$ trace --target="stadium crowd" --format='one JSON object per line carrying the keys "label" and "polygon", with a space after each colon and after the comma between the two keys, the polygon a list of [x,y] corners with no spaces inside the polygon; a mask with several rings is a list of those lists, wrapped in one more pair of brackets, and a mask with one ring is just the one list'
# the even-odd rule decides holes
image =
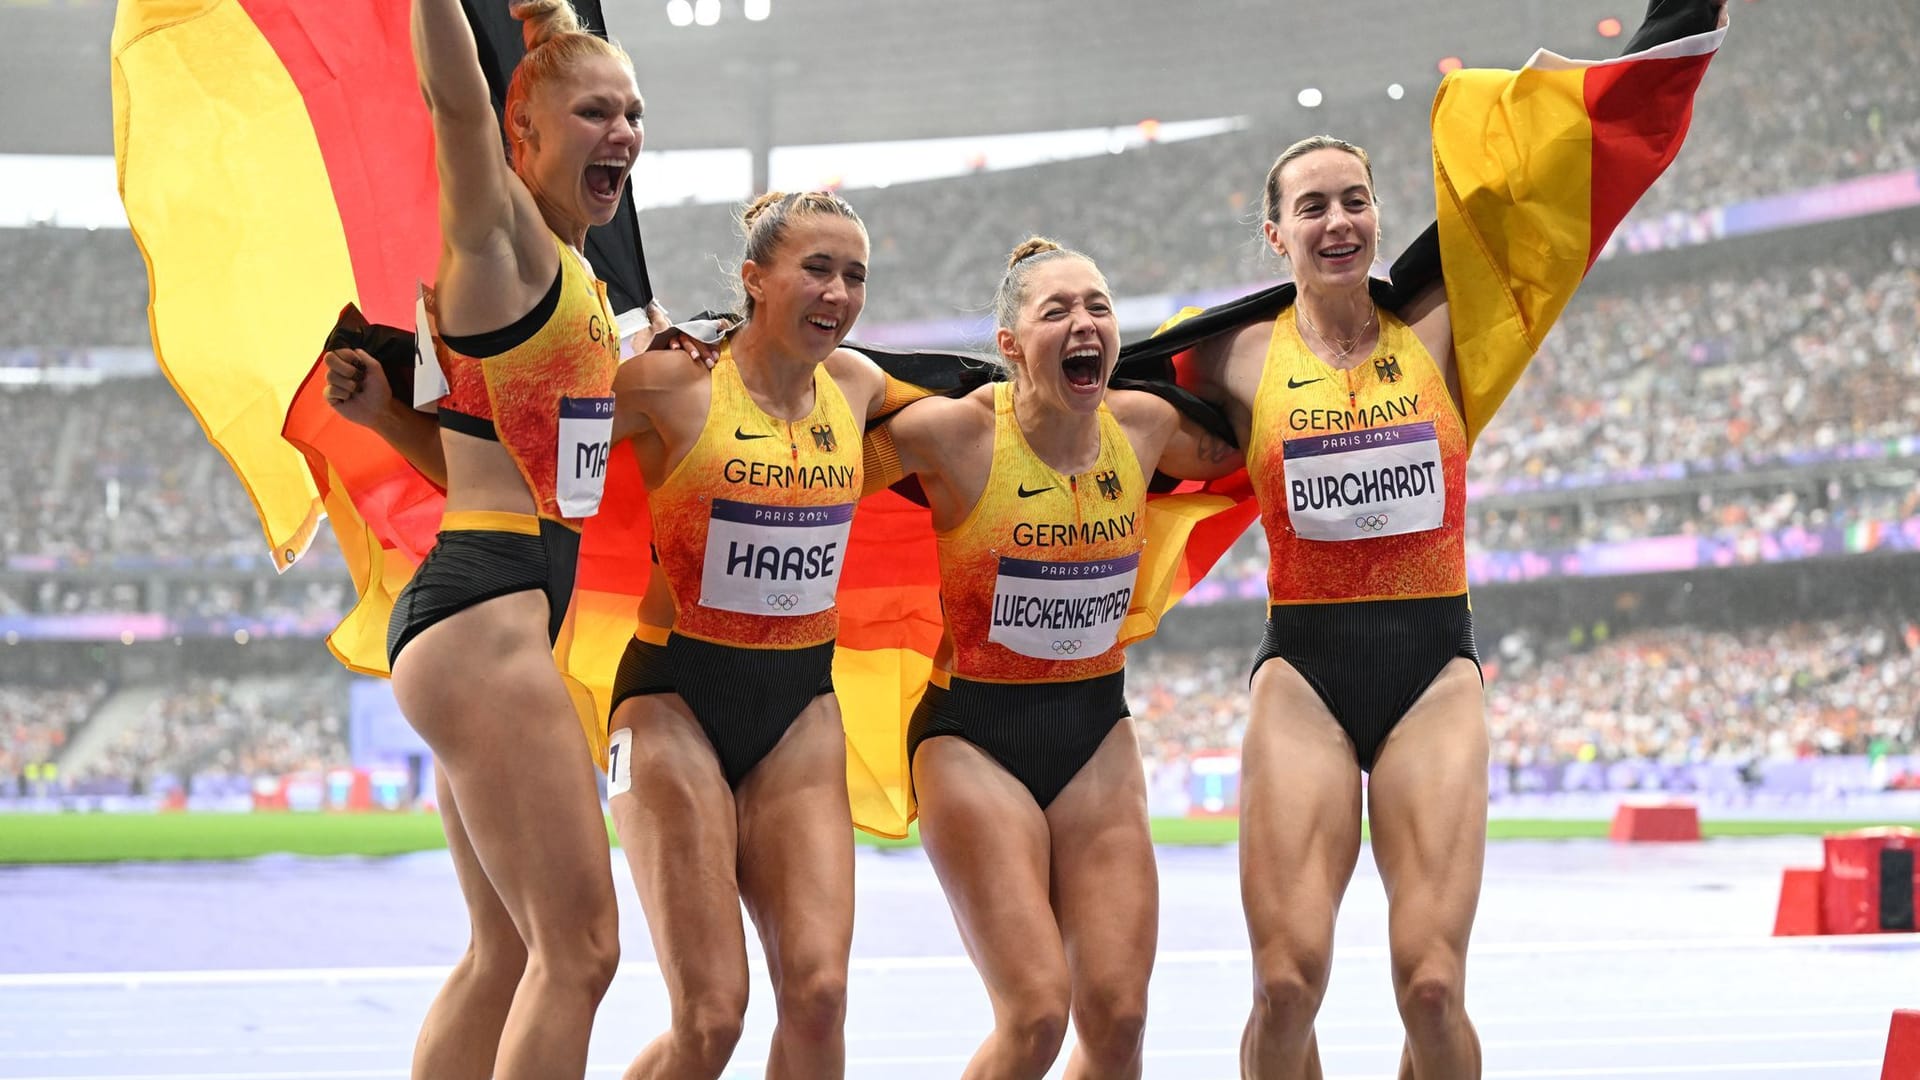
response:
{"label": "stadium crowd", "polygon": [[[1834,252],[1824,263],[1783,265],[1678,284],[1659,282],[1589,289],[1576,300],[1478,445],[1468,473],[1477,500],[1504,493],[1598,488],[1808,464],[1858,455],[1863,444],[1883,458],[1920,434],[1920,243],[1898,239]],[[0,552],[82,565],[107,555],[131,560],[258,557],[261,543],[247,496],[165,383],[135,378],[75,391],[36,388],[0,393],[0,422],[15,450],[0,469]],[[1573,501],[1476,509],[1477,546],[1494,550],[1651,535],[1901,520],[1915,513],[1911,492],[1791,476],[1764,487],[1646,496],[1617,489],[1575,511]],[[307,563],[338,565],[326,530]]]}
{"label": "stadium crowd", "polygon": [[[1487,712],[1496,762],[1519,764],[1636,758],[1670,762],[1773,762],[1827,754],[1912,753],[1920,749],[1920,625],[1861,620],[1785,624],[1733,633],[1691,627],[1642,630],[1608,640],[1537,650],[1511,642],[1481,642],[1487,686]],[[1137,650],[1128,667],[1128,691],[1145,757],[1167,762],[1199,751],[1237,749],[1245,730],[1249,650],[1184,651],[1171,639],[1158,647]]]}
{"label": "stadium crowd", "polygon": [[[1788,239],[1764,258],[1674,280],[1595,281],[1571,307],[1474,453],[1469,542],[1473,551],[1550,550],[1582,543],[1677,535],[1714,536],[1902,521],[1920,514],[1920,490],[1905,473],[1875,482],[1837,473],[1829,464],[1872,443],[1882,458],[1915,451],[1920,408],[1920,242],[1894,234],[1867,243]],[[1233,133],[1090,159],[849,193],[872,231],[874,288],[865,324],[982,314],[1010,240],[1039,231],[1089,249],[1123,296],[1238,286],[1270,280],[1280,269],[1257,238],[1261,180],[1276,151],[1304,133],[1333,130],[1373,150],[1390,252],[1432,217],[1426,103],[1414,92],[1405,99],[1256,116]],[[270,579],[247,494],[163,381],[143,377],[78,389],[0,388],[0,556],[22,572],[0,575],[0,615],[143,611],[159,588],[170,616],[331,615],[350,599],[329,532],[288,579]],[[1855,621],[1785,625],[1740,633],[1647,629],[1577,650],[1489,654],[1489,715],[1500,760],[1753,760],[1916,746],[1920,637],[1912,626]],[[1908,77],[1920,37],[1910,0],[1858,0],[1822,18],[1778,1],[1740,5],[1737,44],[1716,60],[1682,156],[1634,213],[1638,222],[1920,164],[1920,81]],[[345,761],[343,695],[298,680],[284,693],[199,676],[175,687],[107,748],[84,775],[147,782],[165,769],[253,776]],[[75,349],[147,345],[145,270],[125,231],[0,229],[0,367],[68,364]],[[1238,746],[1245,715],[1245,657],[1237,652],[1181,653],[1175,640],[1137,655],[1128,683],[1149,757]],[[678,314],[725,302],[735,240],[733,207],[685,205],[643,214],[654,285]],[[110,693],[104,683],[45,690],[0,681],[0,792],[24,790],[31,769],[56,759]],[[86,574],[107,562],[164,568],[182,562],[258,566],[261,580]],[[1260,581],[1267,557],[1256,528],[1225,559],[1218,577],[1237,586]],[[1762,468],[1785,470],[1762,480],[1663,483]]]}
{"label": "stadium crowd", "polygon": [[77,687],[42,687],[0,684],[0,797],[23,796],[39,781],[44,766],[57,761],[74,734],[88,721],[94,710],[107,694],[107,687],[99,682]]}
{"label": "stadium crowd", "polygon": [[100,777],[133,781],[137,787],[150,788],[161,773],[181,780],[190,776],[271,775],[348,763],[342,674],[253,685],[232,679],[195,676],[173,686],[152,703],[99,754],[72,775],[74,783]]}

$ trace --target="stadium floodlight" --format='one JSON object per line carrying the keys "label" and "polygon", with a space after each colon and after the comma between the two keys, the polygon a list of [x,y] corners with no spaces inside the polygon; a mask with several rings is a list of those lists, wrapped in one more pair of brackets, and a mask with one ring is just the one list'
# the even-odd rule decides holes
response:
{"label": "stadium floodlight", "polygon": [[1403,99],[1405,92],[1404,86],[1396,82],[1389,85],[1387,89],[1387,93],[1390,99],[1397,101]]}
{"label": "stadium floodlight", "polygon": [[704,27],[714,26],[719,21],[721,13],[721,5],[720,0],[696,0],[694,8],[694,19],[697,24]]}
{"label": "stadium floodlight", "polygon": [[679,27],[685,27],[691,25],[694,20],[694,11],[690,0],[669,0],[667,7],[667,16],[672,26]]}
{"label": "stadium floodlight", "polygon": [[1463,61],[1458,56],[1446,56],[1439,61],[1437,67],[1442,74],[1448,74],[1460,70],[1464,67]]}
{"label": "stadium floodlight", "polygon": [[764,21],[770,16],[771,0],[744,0],[744,12],[745,18],[751,21]]}
{"label": "stadium floodlight", "polygon": [[1623,31],[1623,24],[1618,18],[1608,17],[1600,20],[1596,26],[1597,31],[1603,38],[1617,38]]}
{"label": "stadium floodlight", "polygon": [[1301,90],[1297,96],[1297,101],[1302,107],[1311,108],[1319,106],[1323,100],[1322,92],[1318,88],[1309,87]]}

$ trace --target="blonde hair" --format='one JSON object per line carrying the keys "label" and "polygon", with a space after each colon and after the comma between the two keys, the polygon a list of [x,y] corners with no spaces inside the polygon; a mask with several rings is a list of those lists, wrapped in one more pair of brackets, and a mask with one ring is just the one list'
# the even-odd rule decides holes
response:
{"label": "blonde hair", "polygon": [[1374,184],[1370,158],[1366,151],[1357,145],[1332,136],[1322,134],[1299,140],[1284,150],[1275,161],[1267,176],[1264,188],[1263,216],[1266,221],[1278,223],[1281,205],[1280,175],[1286,165],[1313,152],[1326,149],[1336,149],[1355,155],[1365,168],[1370,198]]}
{"label": "blonde hair", "polygon": [[516,105],[529,99],[535,90],[563,77],[582,59],[598,56],[616,59],[631,75],[634,70],[631,59],[622,48],[586,30],[569,0],[512,0],[510,14],[522,22],[526,54],[514,68],[504,102],[504,118],[507,122],[507,138],[514,162],[521,160],[521,141],[515,137],[511,120]]}
{"label": "blonde hair", "polygon": [[1046,237],[1032,236],[1014,248],[1009,256],[1006,268],[995,295],[994,304],[997,326],[1011,331],[1017,323],[1020,309],[1026,299],[1028,279],[1035,267],[1065,258],[1077,258],[1097,267],[1089,256],[1064,246]]}
{"label": "blonde hair", "polygon": [[[1009,255],[1006,268],[995,295],[994,304],[997,327],[1011,333],[1017,324],[1020,311],[1027,299],[1029,277],[1035,269],[1044,264],[1070,258],[1082,259],[1099,274],[1099,269],[1090,256],[1045,237],[1031,236],[1013,249]],[[991,358],[1006,378],[1016,379],[1020,370],[1004,354],[996,354]]]}
{"label": "blonde hair", "polygon": [[[842,217],[853,222],[865,236],[866,226],[852,206],[835,193],[824,191],[791,193],[772,191],[758,197],[745,207],[740,218],[744,242],[743,260],[767,266],[785,241],[790,224],[795,218],[821,215]],[[754,301],[741,285],[739,299],[742,312],[746,318],[752,318]]]}

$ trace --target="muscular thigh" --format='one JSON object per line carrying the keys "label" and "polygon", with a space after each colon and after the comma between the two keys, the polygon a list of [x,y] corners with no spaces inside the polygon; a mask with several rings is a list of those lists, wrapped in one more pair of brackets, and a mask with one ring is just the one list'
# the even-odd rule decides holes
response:
{"label": "muscular thigh", "polygon": [[631,730],[630,789],[609,799],[615,826],[644,907],[656,954],[671,979],[687,979],[706,967],[745,977],[745,956],[735,869],[737,853],[734,800],[699,723],[676,694],[630,697],[613,713],[612,731]]}
{"label": "muscular thigh", "polygon": [[1257,946],[1264,933],[1326,935],[1330,947],[1331,920],[1357,861],[1360,833],[1360,773],[1350,741],[1307,682],[1283,659],[1264,662],[1253,679],[1248,730],[1243,740],[1240,793],[1242,891]]}
{"label": "muscular thigh", "polygon": [[395,666],[396,695],[406,716],[432,747],[456,802],[461,829],[494,892],[498,894],[523,934],[530,937],[610,911],[613,902],[604,829],[589,748],[545,640],[545,599],[540,593],[516,593],[469,608],[427,629],[406,646]]}
{"label": "muscular thigh", "polygon": [[845,964],[851,941],[854,900],[852,824],[847,792],[845,735],[836,698],[830,694],[815,697],[769,754],[746,776],[737,793],[737,824],[740,840],[738,871],[743,898],[774,964]]}
{"label": "muscular thigh", "polygon": [[1051,859],[1048,821],[1024,786],[980,748],[956,736],[939,736],[922,742],[913,759],[913,774],[919,809],[921,838],[942,885],[963,940],[992,993],[1003,996],[1017,988],[1041,985],[1064,987],[1067,980],[1065,956],[1051,903]]}
{"label": "muscular thigh", "polygon": [[1484,861],[1487,812],[1489,747],[1478,670],[1469,659],[1457,659],[1448,666],[1385,741],[1371,776],[1368,794],[1372,847],[1391,903],[1404,894],[1410,904],[1394,906],[1395,918],[1430,918],[1436,931],[1464,941],[1476,909]]}
{"label": "muscular thigh", "polygon": [[1138,745],[1131,719],[1115,724],[1095,754],[1046,810],[1052,850],[1052,892],[1075,985],[1108,991],[1144,993],[1157,942],[1158,882],[1147,813],[1146,791]]}

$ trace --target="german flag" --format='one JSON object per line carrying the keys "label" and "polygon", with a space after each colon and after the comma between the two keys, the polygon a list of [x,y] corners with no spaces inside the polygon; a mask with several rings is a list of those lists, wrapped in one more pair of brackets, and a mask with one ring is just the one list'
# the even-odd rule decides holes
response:
{"label": "german flag", "polygon": [[[1371,282],[1374,300],[1396,311],[1438,280],[1445,284],[1470,446],[1493,416],[1625,215],[1678,154],[1690,123],[1693,97],[1725,34],[1723,5],[1715,0],[1651,0],[1646,19],[1619,59],[1577,62],[1542,49],[1521,70],[1463,69],[1443,78],[1432,109],[1437,218],[1394,263],[1388,280]],[[1195,343],[1276,315],[1294,302],[1296,287],[1287,282],[1207,310],[1188,308],[1170,319],[1155,336],[1122,349],[1121,374],[1185,384],[1183,365]]]}
{"label": "german flag", "polygon": [[[435,540],[444,496],[375,435],[339,418],[325,405],[315,352],[349,302],[374,323],[413,328],[419,282],[432,282],[441,250],[431,132],[412,60],[408,4],[381,0],[120,0],[112,46],[115,143],[121,195],[150,271],[150,330],[160,366],[249,490],[279,569],[304,553],[321,516],[331,519],[361,599],[328,642],[341,661],[357,671],[386,675],[385,632],[392,601]],[[651,296],[630,195],[613,222],[590,233],[587,250],[619,311],[642,308]],[[497,107],[523,49],[519,24],[498,4],[465,5]],[[604,33],[598,0],[575,0],[584,24]],[[396,393],[406,394],[412,363],[404,350],[393,370]]]}
{"label": "german flag", "polygon": [[[904,837],[915,814],[906,754],[906,725],[926,686],[942,631],[937,552],[931,516],[911,477],[893,489],[866,496],[855,513],[837,600],[840,622],[833,678],[847,736],[849,790],[854,823],[881,837]],[[614,453],[601,510],[584,528],[574,601],[559,649],[563,670],[594,698],[594,716],[603,728],[619,658],[637,626],[638,603],[648,584],[651,531],[644,486],[633,454]],[[1145,527],[1147,542],[1132,609],[1122,631],[1123,642],[1143,639],[1257,515],[1242,473],[1229,488],[1160,480],[1148,503]],[[963,354],[898,351],[850,343],[900,383],[896,406],[929,394],[963,394],[991,379],[991,366]],[[1217,411],[1163,382],[1149,384],[1120,379],[1115,385],[1161,393],[1219,432],[1229,432]]]}

